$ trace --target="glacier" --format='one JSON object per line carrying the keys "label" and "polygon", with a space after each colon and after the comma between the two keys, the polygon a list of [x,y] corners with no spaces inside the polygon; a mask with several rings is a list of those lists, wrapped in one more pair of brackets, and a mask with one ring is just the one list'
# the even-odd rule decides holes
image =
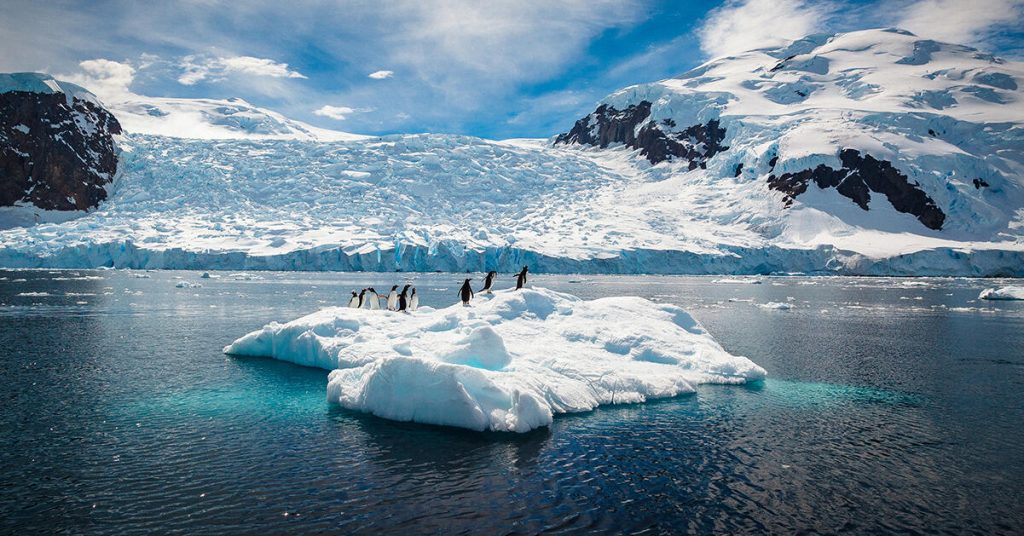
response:
{"label": "glacier", "polygon": [[[371,137],[324,133],[238,100],[145,99],[113,105],[130,134],[120,137],[120,164],[108,200],[70,220],[19,206],[0,233],[0,267],[104,267],[211,270],[516,271],[526,263],[537,273],[772,274],[1024,276],[1024,101],[1019,83],[1024,77],[1024,66],[967,47],[925,40],[899,30],[869,30],[842,34],[809,36],[785,46],[718,58],[675,78],[625,88],[607,97],[601,105],[646,110],[635,130],[656,128],[685,145],[691,157],[651,162],[642,148],[616,142],[601,146],[550,139],[494,141],[459,135],[409,134]],[[826,166],[832,179],[842,180],[848,153],[893,169],[937,217],[914,215],[868,184],[858,191],[809,182],[802,173]],[[712,151],[698,125],[712,125],[721,138]],[[202,128],[181,130],[182,118],[200,115]]]}
{"label": "glacier", "polygon": [[286,323],[273,323],[238,339],[223,350],[229,355],[267,357],[329,370],[327,400],[347,408],[394,420],[460,427],[475,430],[524,432],[551,424],[554,414],[588,411],[605,404],[635,403],[693,392],[699,384],[740,384],[762,380],[767,373],[749,359],[729,354],[684,309],[635,297],[604,298],[590,301],[542,288],[500,291],[476,298],[470,308],[458,304],[438,309],[422,307],[414,313],[331,307]]}

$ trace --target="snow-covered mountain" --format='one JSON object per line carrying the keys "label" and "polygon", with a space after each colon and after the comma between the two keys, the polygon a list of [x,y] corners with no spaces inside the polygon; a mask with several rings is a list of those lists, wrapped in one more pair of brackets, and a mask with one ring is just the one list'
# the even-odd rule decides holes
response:
{"label": "snow-covered mountain", "polygon": [[[136,133],[125,136],[115,192],[98,210],[71,222],[0,231],[0,266],[133,266],[140,267],[407,270],[512,270],[526,262],[536,271],[695,273],[812,272],[816,273],[1024,275],[1024,102],[1018,85],[1024,81],[1024,66],[965,47],[928,41],[898,30],[872,30],[827,36],[811,36],[786,46],[717,59],[679,77],[616,91],[566,133],[549,140],[490,141],[453,135],[401,135],[330,142],[274,127],[250,129],[272,139],[185,139]],[[140,104],[134,114],[170,118],[175,106],[163,105],[164,117]],[[184,110],[219,106],[189,101],[180,104]],[[116,106],[115,112],[132,134],[132,122]]]}
{"label": "snow-covered mountain", "polygon": [[105,103],[121,122],[128,133],[200,139],[278,139],[322,141],[358,140],[366,137],[359,135],[325,129],[287,118],[276,112],[255,106],[239,98],[231,98],[223,100],[208,99],[161,98],[134,95]]}
{"label": "snow-covered mountain", "polygon": [[[804,244],[824,230],[823,242],[830,243],[832,235],[864,229],[915,233],[953,239],[990,240],[1021,222],[1017,211],[1024,205],[1024,95],[1017,85],[1024,82],[1024,67],[965,47],[924,40],[901,30],[871,30],[844,34],[810,36],[783,48],[760,50],[712,61],[679,77],[627,88],[608,96],[594,113],[580,120],[571,131],[556,138],[557,143],[603,146],[619,143],[639,150],[652,164],[669,160],[692,172],[670,174],[698,182],[706,178],[739,189],[732,197],[758,198],[768,194],[774,201],[756,212],[757,224],[778,228],[767,233]],[[783,216],[771,207],[789,207]]]}

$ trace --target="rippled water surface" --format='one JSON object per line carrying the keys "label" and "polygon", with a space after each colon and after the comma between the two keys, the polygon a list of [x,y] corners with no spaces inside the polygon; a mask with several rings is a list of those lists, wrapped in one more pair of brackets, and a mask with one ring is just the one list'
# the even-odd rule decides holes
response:
{"label": "rippled water surface", "polygon": [[[141,531],[202,533],[353,532],[525,533],[574,531],[659,532],[908,532],[1021,534],[1024,522],[1024,302],[976,302],[979,290],[998,282],[960,279],[764,278],[762,284],[728,283],[705,277],[650,277],[536,276],[530,283],[590,297],[633,294],[685,306],[733,353],[746,355],[769,370],[770,380],[747,387],[703,386],[696,395],[556,417],[553,427],[524,435],[488,434],[381,420],[334,407],[325,401],[326,372],[268,360],[226,357],[220,350],[233,339],[272,320],[284,321],[346,299],[351,289],[414,281],[425,305],[449,305],[463,276],[456,274],[390,274],[214,273],[221,278],[201,279],[197,273],[108,271],[0,271],[0,532],[124,533]],[[789,311],[762,308],[768,302],[793,304]],[[176,288],[178,281],[202,282],[200,288]]]}

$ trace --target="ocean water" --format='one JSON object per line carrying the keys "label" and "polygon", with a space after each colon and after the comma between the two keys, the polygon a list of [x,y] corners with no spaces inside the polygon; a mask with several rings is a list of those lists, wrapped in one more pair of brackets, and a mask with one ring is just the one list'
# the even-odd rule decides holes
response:
{"label": "ocean water", "polygon": [[[979,290],[1001,282],[965,279],[765,278],[755,285],[704,277],[534,276],[530,283],[589,297],[634,294],[687,307],[730,352],[748,356],[769,371],[769,380],[752,386],[702,386],[695,395],[556,417],[553,426],[524,435],[484,433],[383,420],[332,406],[325,399],[326,372],[268,360],[224,356],[222,346],[272,320],[283,321],[346,300],[350,290],[373,284],[379,291],[409,279],[419,288],[425,306],[453,304],[462,274],[214,273],[218,278],[200,280],[198,272],[79,271],[0,271],[0,533],[382,533],[695,532],[1024,534],[1024,302],[977,302]],[[790,303],[789,311],[762,308],[767,302]],[[176,288],[179,281],[201,282],[202,288]],[[498,288],[512,281],[503,273]]]}

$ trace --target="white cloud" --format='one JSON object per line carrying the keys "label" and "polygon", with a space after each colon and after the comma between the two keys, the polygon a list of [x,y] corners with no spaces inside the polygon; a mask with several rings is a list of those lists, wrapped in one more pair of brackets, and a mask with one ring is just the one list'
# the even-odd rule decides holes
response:
{"label": "white cloud", "polygon": [[348,115],[361,111],[345,106],[337,106],[325,105],[320,108],[312,112],[316,115],[330,118],[336,120],[342,120],[346,119]]}
{"label": "white cloud", "polygon": [[390,78],[394,75],[393,71],[387,70],[380,70],[369,74],[368,77],[372,79],[383,79]]}
{"label": "white cloud", "polygon": [[479,2],[475,0],[437,0],[384,6],[382,15],[396,31],[389,32],[385,45],[386,60],[401,65],[435,90],[448,97],[448,104],[471,109],[493,100],[516,85],[549,79],[585,55],[587,45],[602,32],[629,27],[648,16],[647,0],[568,0],[557,2],[534,0]]}
{"label": "white cloud", "polygon": [[996,26],[1011,25],[1019,28],[1024,16],[1024,0],[920,0],[909,6],[899,21],[898,26],[923,37],[954,43],[976,44],[986,39],[988,30]]}
{"label": "white cloud", "polygon": [[100,58],[79,62],[81,72],[67,75],[59,75],[60,78],[82,86],[98,96],[102,100],[113,102],[125,99],[131,95],[130,86],[133,82],[136,70],[129,64]]}
{"label": "white cloud", "polygon": [[178,78],[178,82],[184,85],[193,85],[201,81],[208,80],[212,82],[220,81],[230,74],[236,74],[277,78],[307,78],[300,73],[290,69],[286,63],[280,63],[270,59],[250,56],[242,56],[207,58],[202,58],[192,55],[182,58],[181,67],[184,71]]}
{"label": "white cloud", "polygon": [[730,0],[722,6],[711,11],[697,32],[702,52],[712,57],[731,55],[758,48],[778,46],[813,33],[824,31],[830,15],[837,7],[830,2],[812,2],[808,0]]}

